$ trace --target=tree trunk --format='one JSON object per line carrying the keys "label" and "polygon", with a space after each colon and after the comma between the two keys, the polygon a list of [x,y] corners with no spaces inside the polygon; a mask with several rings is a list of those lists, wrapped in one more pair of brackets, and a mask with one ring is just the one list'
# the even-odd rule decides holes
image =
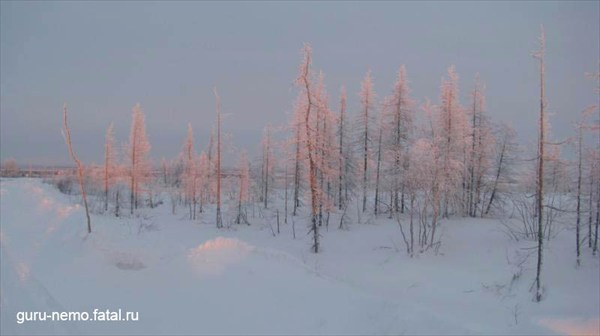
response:
{"label": "tree trunk", "polygon": [[540,84],[540,107],[539,124],[538,155],[537,190],[536,194],[537,206],[537,216],[538,222],[537,233],[538,245],[537,249],[536,286],[536,291],[535,298],[537,302],[541,301],[542,297],[541,272],[543,263],[542,259],[543,255],[543,198],[544,190],[543,186],[544,168],[544,144],[545,140],[544,135],[544,129],[545,121],[544,117],[545,97],[544,68],[544,51],[545,39],[543,29],[540,40],[541,46],[539,54]]}

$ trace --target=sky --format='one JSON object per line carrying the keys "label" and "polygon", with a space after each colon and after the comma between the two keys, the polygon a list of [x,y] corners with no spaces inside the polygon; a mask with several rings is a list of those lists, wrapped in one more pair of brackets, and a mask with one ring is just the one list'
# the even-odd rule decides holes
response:
{"label": "sky", "polygon": [[[553,138],[562,139],[573,135],[573,125],[585,107],[598,102],[597,83],[584,77],[585,72],[598,72],[600,64],[600,1],[452,2],[300,2],[148,2],[0,1],[0,159],[15,158],[20,165],[59,165],[71,163],[61,132],[63,103],[67,103],[75,150],[85,163],[102,163],[105,128],[114,121],[118,143],[128,141],[132,107],[139,102],[145,114],[152,156],[155,161],[176,156],[182,149],[188,122],[192,124],[198,150],[206,147],[215,117],[215,102],[212,89],[218,87],[225,116],[223,130],[230,134],[232,147],[245,149],[253,156],[257,155],[263,127],[268,124],[283,125],[288,121],[297,91],[293,86],[304,41],[313,46],[313,68],[323,70],[332,108],[337,111],[340,85],[347,87],[349,114],[358,112],[360,83],[367,70],[371,71],[379,99],[390,93],[397,71],[402,63],[406,66],[413,97],[421,104],[428,96],[434,103],[439,101],[440,82],[448,67],[454,64],[459,75],[462,104],[466,104],[477,72],[486,85],[487,111],[493,120],[512,124],[524,145],[535,142],[539,104],[538,67],[530,53],[536,49],[541,24],[545,28],[547,40],[546,68],[548,107]],[[230,161],[235,154],[231,150],[226,156]]]}

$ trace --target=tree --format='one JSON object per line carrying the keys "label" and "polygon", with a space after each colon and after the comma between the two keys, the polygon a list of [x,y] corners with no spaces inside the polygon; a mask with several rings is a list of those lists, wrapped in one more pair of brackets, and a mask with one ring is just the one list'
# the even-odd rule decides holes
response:
{"label": "tree", "polygon": [[239,179],[238,202],[238,209],[236,219],[236,223],[239,224],[243,221],[245,224],[251,225],[248,221],[243,207],[248,200],[249,196],[250,180],[250,170],[248,162],[246,152],[241,152],[240,159],[238,167],[239,171]]}
{"label": "tree", "polygon": [[340,90],[340,109],[338,131],[339,146],[338,148],[339,152],[338,191],[338,206],[341,211],[348,199],[344,196],[343,190],[346,185],[347,179],[345,165],[347,161],[346,152],[344,147],[345,145],[345,128],[347,100],[347,96],[345,87],[343,85]]}
{"label": "tree", "polygon": [[104,212],[108,211],[109,191],[111,185],[115,182],[116,174],[116,151],[115,144],[113,123],[111,123],[108,128],[106,134],[105,139],[105,143],[104,150],[105,148],[104,163],[104,172],[103,181],[104,189],[105,201]]}
{"label": "tree", "polygon": [[133,214],[134,208],[138,208],[138,199],[141,187],[148,181],[151,165],[148,156],[150,145],[147,138],[145,127],[145,118],[142,112],[139,102],[133,107],[132,122],[128,147],[130,186],[130,213]]}
{"label": "tree", "polygon": [[439,136],[438,145],[443,154],[443,177],[444,181],[443,206],[443,214],[446,218],[449,214],[449,208],[452,204],[456,208],[461,208],[460,196],[457,194],[460,182],[464,180],[464,164],[466,157],[467,136],[470,132],[466,114],[459,101],[458,81],[458,77],[453,65],[448,70],[448,78],[443,78],[441,86],[441,103],[437,110],[437,115],[436,126],[438,129],[437,136]]}
{"label": "tree", "polygon": [[513,128],[505,124],[500,125],[496,131],[497,135],[496,149],[494,151],[495,155],[494,174],[493,182],[491,184],[491,188],[488,193],[489,197],[485,203],[485,211],[482,210],[482,215],[488,215],[494,203],[498,198],[499,191],[499,187],[506,179],[511,173],[510,166],[514,160],[514,156],[517,146],[515,140],[516,134]]}
{"label": "tree", "polygon": [[193,130],[191,124],[188,124],[188,131],[186,140],[184,146],[182,156],[184,164],[183,181],[184,194],[189,207],[190,220],[195,220],[197,201],[197,185],[198,175],[196,155],[194,148]]}
{"label": "tree", "polygon": [[404,211],[404,195],[403,191],[405,184],[405,173],[408,168],[407,165],[409,161],[407,157],[411,132],[413,128],[413,114],[414,102],[410,97],[410,90],[406,73],[406,69],[403,64],[399,69],[396,81],[393,88],[392,94],[385,98],[382,105],[383,120],[383,125],[388,125],[387,130],[384,135],[384,145],[386,156],[392,158],[390,173],[392,177],[391,192],[390,214]]}
{"label": "tree", "polygon": [[379,205],[380,177],[382,157],[382,142],[385,125],[381,116],[379,119],[379,123],[377,135],[377,158],[376,169],[375,188],[374,211],[374,215],[377,216],[379,211]]}
{"label": "tree", "polygon": [[544,132],[546,125],[544,110],[546,105],[545,94],[545,83],[544,79],[545,73],[545,66],[544,62],[545,50],[545,33],[542,25],[539,41],[540,45],[538,50],[533,55],[539,62],[540,88],[540,102],[538,143],[537,182],[536,188],[537,226],[537,236],[538,240],[537,255],[536,280],[535,279],[536,290],[535,299],[538,303],[542,298],[541,273],[543,261],[542,262],[543,252],[543,210],[544,182],[544,151],[545,137]]}
{"label": "tree", "polygon": [[19,175],[19,168],[17,164],[17,161],[13,158],[8,158],[10,159],[6,159],[3,163],[3,176],[11,177],[15,177]]}
{"label": "tree", "polygon": [[274,165],[273,148],[271,130],[271,126],[267,125],[263,132],[263,137],[261,143],[262,150],[261,177],[261,187],[262,191],[261,196],[264,206],[265,210],[268,206],[269,191],[272,186],[269,185],[269,181],[273,180],[272,172],[273,174]]}
{"label": "tree", "polygon": [[299,92],[294,106],[294,110],[290,126],[293,131],[293,138],[290,142],[294,145],[294,180],[293,203],[293,208],[292,215],[296,216],[298,207],[300,206],[300,197],[302,177],[302,166],[305,159],[302,154],[302,148],[305,143],[304,120],[304,115],[307,103],[305,94],[303,92]]}
{"label": "tree", "polygon": [[319,191],[317,181],[317,163],[315,159],[316,148],[314,135],[315,129],[311,126],[312,109],[316,103],[313,98],[311,90],[311,63],[312,49],[309,44],[305,43],[303,49],[303,60],[299,68],[299,74],[295,81],[296,85],[300,87],[303,94],[306,98],[303,102],[304,111],[303,115],[304,119],[303,127],[305,132],[305,145],[309,167],[308,172],[309,185],[310,189],[311,207],[311,231],[313,234],[313,253],[319,253],[319,235],[317,222],[319,199]]}
{"label": "tree", "polygon": [[217,200],[216,219],[216,224],[217,228],[223,228],[221,209],[221,101],[215,86],[214,91],[216,100],[217,118],[217,147],[216,170],[216,181],[217,186],[216,193]]}
{"label": "tree", "polygon": [[372,117],[375,99],[375,94],[373,88],[373,83],[370,70],[368,71],[363,80],[361,86],[361,90],[359,94],[361,100],[362,108],[359,120],[360,138],[361,138],[363,163],[361,168],[362,172],[362,212],[366,211],[368,180],[368,165],[370,153],[370,145],[371,141],[370,134],[370,120]]}
{"label": "tree", "polygon": [[71,159],[75,162],[76,166],[78,182],[79,184],[86,213],[88,234],[91,233],[91,221],[88,208],[87,195],[84,186],[84,168],[81,162],[78,158],[73,148],[70,130],[68,126],[67,117],[67,106],[68,105],[64,104],[63,111],[63,133],[69,152]]}
{"label": "tree", "polygon": [[479,208],[482,215],[484,208],[482,202],[482,198],[483,178],[488,172],[490,168],[495,141],[489,121],[485,113],[485,87],[481,82],[477,74],[475,81],[475,87],[471,94],[472,100],[472,106],[470,118],[471,122],[470,128],[471,132],[470,143],[470,151],[467,156],[468,160],[465,179],[466,203],[465,209],[470,217],[476,217]]}
{"label": "tree", "polygon": [[210,184],[211,170],[210,162],[206,153],[207,152],[202,151],[198,159],[198,181],[197,181],[199,192],[199,199],[200,207],[199,211],[202,213],[204,203],[209,201],[210,192],[211,186]]}

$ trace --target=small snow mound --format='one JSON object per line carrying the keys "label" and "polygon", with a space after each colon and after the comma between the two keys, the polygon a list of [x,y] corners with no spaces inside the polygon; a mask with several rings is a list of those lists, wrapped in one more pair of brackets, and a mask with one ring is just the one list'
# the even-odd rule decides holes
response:
{"label": "small snow mound", "polygon": [[240,240],[232,238],[218,237],[212,240],[209,240],[195,248],[189,250],[188,257],[188,261],[193,269],[200,275],[217,275],[221,273],[230,265],[239,262],[245,258],[250,252],[254,250],[254,247]]}

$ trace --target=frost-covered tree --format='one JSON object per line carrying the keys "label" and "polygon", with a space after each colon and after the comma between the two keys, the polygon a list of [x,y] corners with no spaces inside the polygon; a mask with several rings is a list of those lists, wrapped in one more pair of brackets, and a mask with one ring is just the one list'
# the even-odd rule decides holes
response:
{"label": "frost-covered tree", "polygon": [[15,177],[19,175],[19,168],[17,164],[17,161],[13,158],[9,158],[4,161],[2,167],[2,175],[8,177]]}
{"label": "frost-covered tree", "polygon": [[327,93],[324,81],[324,74],[320,71],[315,87],[314,94],[316,103],[315,138],[317,151],[315,153],[318,158],[318,164],[317,175],[318,175],[320,195],[319,200],[319,225],[322,225],[324,218],[326,225],[328,225],[330,212],[334,208],[335,198],[333,184],[338,181],[338,168],[339,160],[338,156],[339,152],[335,140],[335,126],[337,122],[336,116],[331,110],[328,103],[329,97]]}
{"label": "frost-covered tree", "polygon": [[361,167],[362,181],[362,211],[366,212],[367,196],[369,181],[369,163],[371,148],[371,121],[374,115],[375,93],[373,87],[373,81],[371,75],[371,71],[368,71],[361,84],[361,89],[359,93],[361,104],[361,110],[358,121],[359,137],[361,148],[362,163]]}
{"label": "frost-covered tree", "polygon": [[130,213],[133,214],[134,208],[138,208],[138,200],[141,190],[150,177],[151,164],[148,157],[149,152],[151,148],[147,138],[145,126],[145,118],[139,103],[133,107],[132,121],[127,154],[128,155],[129,167],[130,209]]}
{"label": "frost-covered tree", "polygon": [[63,133],[69,152],[71,159],[75,162],[76,166],[77,173],[77,177],[81,192],[86,214],[87,222],[87,227],[88,233],[91,233],[91,220],[90,218],[86,191],[84,185],[84,166],[78,158],[73,148],[70,130],[68,126],[67,115],[67,106],[68,105],[64,104],[63,111]]}
{"label": "frost-covered tree", "polygon": [[483,212],[482,195],[482,191],[484,187],[484,178],[490,170],[493,160],[492,156],[495,145],[495,141],[489,120],[485,114],[485,88],[477,74],[475,82],[475,87],[471,93],[472,103],[469,118],[471,122],[470,127],[471,132],[468,145],[469,149],[466,156],[465,179],[464,178],[465,204],[464,209],[468,215],[474,217]]}
{"label": "frost-covered tree", "polygon": [[399,69],[392,93],[384,99],[382,106],[382,126],[385,126],[383,137],[383,145],[386,161],[391,161],[386,163],[389,168],[387,170],[391,176],[391,201],[390,205],[391,213],[403,212],[405,207],[404,202],[404,189],[407,166],[409,161],[407,157],[410,143],[411,134],[413,130],[413,114],[414,102],[410,96],[410,90],[406,73],[406,69],[403,64]]}
{"label": "frost-covered tree", "polygon": [[216,100],[217,118],[217,141],[216,150],[217,152],[215,177],[216,181],[216,200],[217,204],[216,213],[216,224],[217,228],[223,228],[221,209],[221,101],[215,86],[214,91]]}
{"label": "frost-covered tree", "polygon": [[307,156],[308,176],[311,204],[311,228],[310,230],[313,234],[313,252],[319,253],[319,233],[317,224],[320,193],[317,178],[318,163],[316,155],[317,149],[315,141],[315,128],[313,127],[315,115],[314,110],[317,105],[312,92],[312,76],[311,65],[312,49],[309,44],[305,43],[303,49],[303,60],[299,67],[299,72],[295,82],[300,89],[302,93],[306,98],[303,102],[304,111],[303,116],[304,121],[303,125],[305,136],[305,147]]}
{"label": "frost-covered tree", "polygon": [[211,169],[210,162],[206,153],[207,152],[202,151],[198,158],[197,170],[198,176],[197,184],[199,192],[198,198],[199,204],[199,211],[202,213],[204,210],[204,204],[209,202],[211,191],[211,183],[210,179],[211,175]]}
{"label": "frost-covered tree", "polygon": [[274,178],[273,173],[275,165],[275,161],[273,153],[274,146],[272,138],[272,127],[268,124],[263,131],[263,137],[261,141],[262,156],[261,165],[261,197],[265,210],[268,206],[269,192],[273,187]]}
{"label": "frost-covered tree", "polygon": [[467,139],[470,132],[470,128],[464,108],[460,104],[459,100],[458,77],[453,65],[448,70],[448,78],[442,78],[440,104],[437,109],[436,127],[438,128],[437,135],[438,145],[443,154],[443,163],[442,161],[444,184],[445,187],[443,197],[443,214],[447,217],[449,213],[449,207],[452,206],[458,211],[462,206],[461,199],[459,194],[461,181],[463,181],[464,173],[464,163],[466,160]]}
{"label": "frost-covered tree", "polygon": [[104,199],[105,202],[104,207],[104,212],[108,211],[109,195],[109,190],[111,186],[115,183],[116,175],[116,164],[117,154],[115,144],[113,122],[108,127],[105,138],[104,153],[104,166],[103,177]]}
{"label": "frost-covered tree", "polygon": [[238,166],[239,174],[239,178],[238,201],[236,221],[236,224],[239,224],[243,222],[249,225],[250,223],[248,222],[245,210],[245,205],[249,198],[250,178],[250,168],[248,162],[246,153],[242,152],[240,156],[240,160]]}
{"label": "frost-covered tree", "polygon": [[347,201],[348,175],[348,170],[345,166],[349,163],[348,161],[347,152],[345,147],[347,142],[346,137],[347,137],[346,122],[347,95],[345,87],[343,85],[340,90],[340,111],[338,119],[338,157],[339,161],[338,170],[338,206],[340,210],[343,209]]}
{"label": "frost-covered tree", "polygon": [[196,152],[195,154],[194,145],[193,130],[191,124],[188,124],[188,131],[182,154],[182,158],[184,167],[182,182],[185,197],[189,207],[189,214],[190,220],[195,220],[197,201],[197,192],[198,188],[197,185],[198,175]]}
{"label": "frost-covered tree", "polygon": [[506,187],[511,181],[509,176],[514,175],[512,167],[516,159],[516,154],[518,146],[515,140],[517,134],[512,127],[506,124],[501,124],[496,127],[495,134],[495,148],[493,151],[494,155],[492,171],[492,178],[482,196],[483,200],[482,215],[488,215],[494,205],[502,201],[500,195],[502,189],[506,189]]}
{"label": "frost-covered tree", "polygon": [[294,185],[293,196],[293,206],[292,215],[296,217],[298,207],[300,207],[300,196],[302,188],[303,174],[302,168],[304,164],[303,163],[306,158],[303,152],[303,147],[305,143],[304,120],[304,115],[306,108],[307,101],[306,100],[306,96],[303,92],[299,92],[294,107],[292,118],[290,124],[290,128],[292,131],[292,137],[288,142],[293,148],[293,157],[294,173],[293,181]]}
{"label": "frost-covered tree", "polygon": [[546,102],[545,95],[545,65],[544,61],[545,51],[545,34],[542,26],[539,41],[539,48],[533,55],[539,62],[540,88],[540,95],[539,99],[540,105],[538,126],[539,128],[538,139],[536,189],[536,198],[537,238],[538,242],[537,251],[537,256],[536,277],[535,282],[536,288],[535,299],[538,303],[542,298],[541,272],[543,263],[543,243],[544,237],[543,233],[544,217],[543,219],[544,209],[544,160],[545,130],[546,126],[545,113]]}

